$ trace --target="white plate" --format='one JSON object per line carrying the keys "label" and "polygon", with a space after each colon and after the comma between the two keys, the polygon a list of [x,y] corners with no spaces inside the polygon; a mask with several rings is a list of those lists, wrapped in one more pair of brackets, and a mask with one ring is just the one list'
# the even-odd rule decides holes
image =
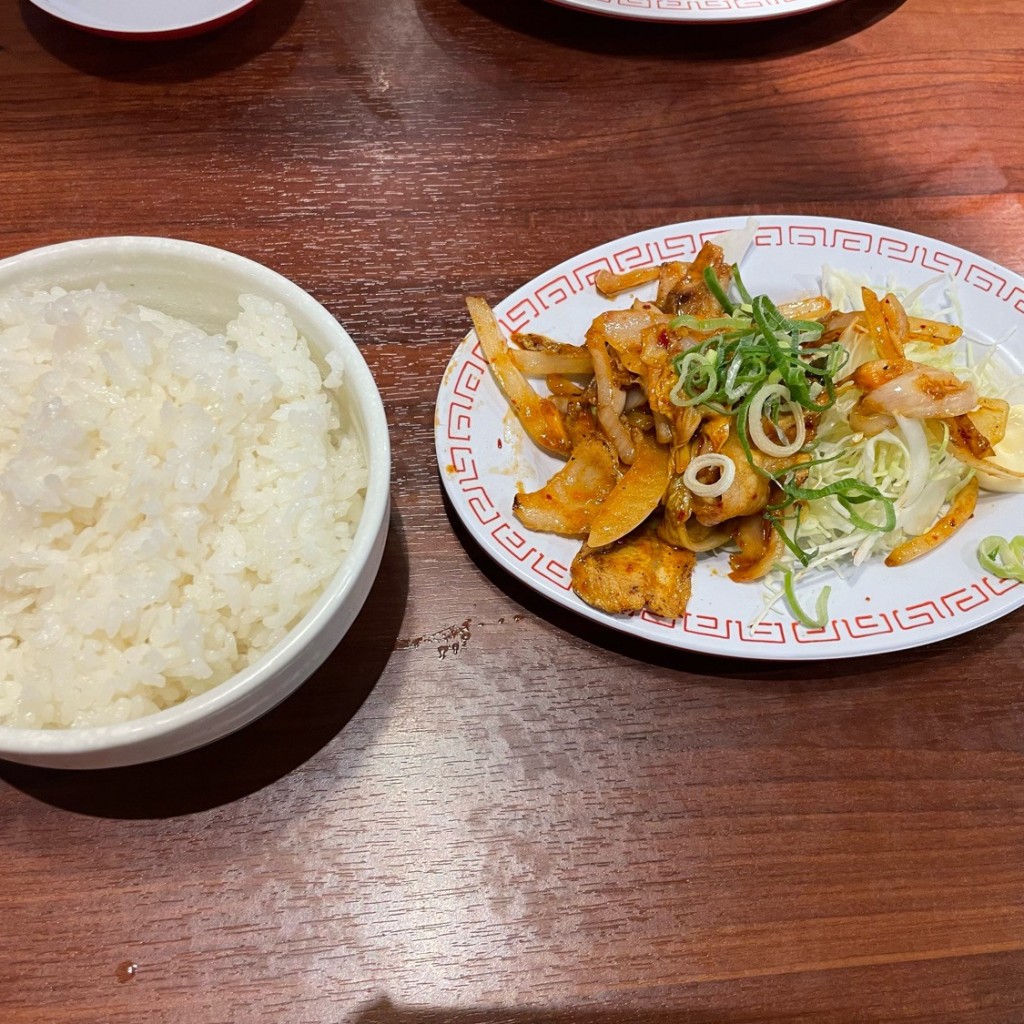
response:
{"label": "white plate", "polygon": [[[887,568],[877,560],[864,565],[847,581],[833,580],[829,625],[817,631],[801,627],[783,608],[751,626],[763,607],[763,586],[730,582],[724,555],[700,556],[686,616],[673,622],[650,615],[614,616],[593,609],[571,593],[568,568],[580,542],[524,529],[510,513],[518,483],[534,490],[562,463],[540,451],[527,439],[488,371],[473,332],[454,353],[443,378],[436,405],[435,440],[442,481],[458,515],[483,549],[514,577],[558,604],[619,631],[678,648],[745,658],[807,660],[864,655],[904,649],[948,638],[983,625],[1024,604],[1024,586],[984,575],[976,560],[977,541],[990,534],[1017,536],[1024,520],[1024,494],[984,494],[973,519],[938,550],[905,568]],[[1004,340],[1003,355],[1016,369],[1024,365],[1024,278],[964,250],[920,235],[859,222],[815,217],[762,216],[755,244],[743,261],[744,279],[749,289],[783,302],[817,290],[823,264],[867,276],[881,286],[895,281],[912,288],[945,272],[954,277],[967,328],[975,338]],[[593,317],[604,310],[629,304],[629,296],[607,301],[591,285],[598,269],[618,271],[666,260],[692,258],[704,240],[745,224],[739,217],[685,223],[649,230],[593,249],[541,275],[495,307],[506,331],[528,329],[563,340],[580,342]]]}
{"label": "white plate", "polygon": [[771,19],[812,11],[839,2],[839,0],[551,0],[559,5],[624,19],[650,21],[689,23],[741,22]]}
{"label": "white plate", "polygon": [[146,2],[142,0],[30,0],[35,6],[60,19],[92,32],[115,37],[147,39],[171,38],[195,34],[212,29],[233,20],[259,0],[174,0],[170,2]]}

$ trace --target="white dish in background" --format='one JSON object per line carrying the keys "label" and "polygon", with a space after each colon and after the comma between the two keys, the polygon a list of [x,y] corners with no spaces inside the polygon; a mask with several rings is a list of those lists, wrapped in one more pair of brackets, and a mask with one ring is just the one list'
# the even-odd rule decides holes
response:
{"label": "white dish in background", "polygon": [[551,0],[558,5],[628,20],[686,23],[748,22],[778,18],[816,10],[839,2],[839,0]]}
{"label": "white dish in background", "polygon": [[154,39],[182,37],[211,30],[234,19],[256,4],[259,0],[176,0],[160,3],[147,3],[136,0],[30,0],[35,6],[64,21],[91,32],[119,38]]}
{"label": "white dish in background", "polygon": [[[613,616],[587,605],[570,590],[569,567],[580,541],[527,530],[511,514],[518,483],[535,490],[562,464],[529,442],[493,379],[472,331],[457,349],[444,374],[436,406],[434,440],[443,484],[458,516],[487,554],[518,580],[559,605],[613,629],[665,645],[710,654],[769,660],[815,660],[891,652],[937,641],[980,627],[1024,604],[1024,586],[985,575],[976,558],[977,542],[990,534],[1016,536],[1024,519],[1024,495],[983,493],[974,518],[940,548],[904,569],[885,568],[880,559],[869,560],[846,581],[833,580],[827,627],[807,630],[779,606],[757,625],[752,625],[763,610],[763,586],[731,582],[724,555],[699,557],[687,615],[671,622],[651,615]],[[1024,278],[960,248],[908,232],[847,220],[794,216],[759,216],[756,241],[741,265],[748,290],[784,302],[816,291],[823,264],[867,276],[881,287],[893,280],[912,288],[947,271],[956,281],[967,333],[979,339],[1005,339],[1005,358],[1019,370],[1024,360]],[[593,275],[603,267],[616,272],[669,260],[692,258],[704,240],[745,225],[744,218],[719,218],[660,227],[599,246],[541,275],[494,307],[505,331],[528,330],[578,344],[597,313],[629,304],[629,294],[608,301],[592,287]]]}
{"label": "white dish in background", "polygon": [[53,245],[0,260],[0,291],[53,287],[92,288],[101,282],[142,304],[187,319],[206,330],[218,331],[237,314],[239,294],[252,293],[283,304],[314,356],[321,358],[329,351],[339,355],[343,364],[342,405],[367,459],[368,475],[364,507],[348,554],[311,609],[277,646],[244,670],[211,689],[170,708],[123,723],[86,728],[36,729],[0,726],[0,758],[33,765],[63,768],[102,768],[154,761],[201,746],[234,732],[264,714],[298,688],[337,646],[361,609],[379,569],[389,524],[390,446],[384,409],[377,386],[355,343],[336,319],[306,291],[274,271],[237,254],[191,242],[155,237],[114,237],[82,240]]}

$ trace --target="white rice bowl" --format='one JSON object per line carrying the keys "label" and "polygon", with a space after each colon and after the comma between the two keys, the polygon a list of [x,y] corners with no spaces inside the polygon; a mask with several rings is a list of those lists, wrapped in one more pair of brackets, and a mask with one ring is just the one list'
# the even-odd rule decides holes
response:
{"label": "white rice bowl", "polygon": [[81,766],[130,763],[198,746],[249,721],[295,688],[330,651],[360,607],[379,562],[386,525],[389,450],[380,398],[354,345],[334,319],[303,291],[267,269],[217,249],[163,239],[98,239],[47,248],[0,263],[0,756],[33,763]]}

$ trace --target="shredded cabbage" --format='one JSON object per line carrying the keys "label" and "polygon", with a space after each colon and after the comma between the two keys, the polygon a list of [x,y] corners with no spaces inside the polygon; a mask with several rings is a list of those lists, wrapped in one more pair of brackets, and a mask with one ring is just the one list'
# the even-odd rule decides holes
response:
{"label": "shredded cabbage", "polygon": [[[869,438],[852,430],[848,414],[860,396],[856,389],[840,389],[833,407],[823,412],[817,430],[814,456],[804,488],[819,490],[851,478],[875,489],[892,501],[896,513],[895,528],[886,532],[864,529],[833,494],[805,503],[800,511],[799,528],[802,547],[814,554],[803,564],[788,550],[767,580],[765,613],[783,597],[797,619],[807,622],[794,599],[796,585],[807,586],[829,572],[840,576],[874,556],[883,557],[908,538],[925,532],[939,517],[949,500],[975,472],[950,453],[948,428],[931,438],[920,421],[896,416],[897,426]],[[940,346],[918,343],[907,346],[907,358],[949,371],[974,384],[979,394],[1008,398],[1021,378],[1001,364],[996,355],[998,346],[965,336],[952,345]],[[911,291],[890,281],[885,288],[897,296],[911,314],[954,321],[959,309],[954,280],[942,274]],[[871,283],[846,272],[824,267],[821,291],[837,309],[848,311],[861,308],[860,287]],[[877,355],[867,351],[853,354],[846,371]],[[946,285],[941,296],[936,295],[939,285]]]}

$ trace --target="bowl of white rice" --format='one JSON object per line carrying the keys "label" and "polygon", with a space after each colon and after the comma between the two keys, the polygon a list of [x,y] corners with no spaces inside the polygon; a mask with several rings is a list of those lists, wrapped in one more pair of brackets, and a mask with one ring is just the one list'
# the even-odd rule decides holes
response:
{"label": "bowl of white rice", "polygon": [[354,621],[378,572],[389,520],[390,447],[383,405],[370,371],[349,335],[328,311],[296,284],[252,260],[196,243],[154,237],[111,237],[68,242],[0,259],[0,758],[49,767],[100,768],[157,760],[206,744],[245,726],[293,692],[328,656]]}

